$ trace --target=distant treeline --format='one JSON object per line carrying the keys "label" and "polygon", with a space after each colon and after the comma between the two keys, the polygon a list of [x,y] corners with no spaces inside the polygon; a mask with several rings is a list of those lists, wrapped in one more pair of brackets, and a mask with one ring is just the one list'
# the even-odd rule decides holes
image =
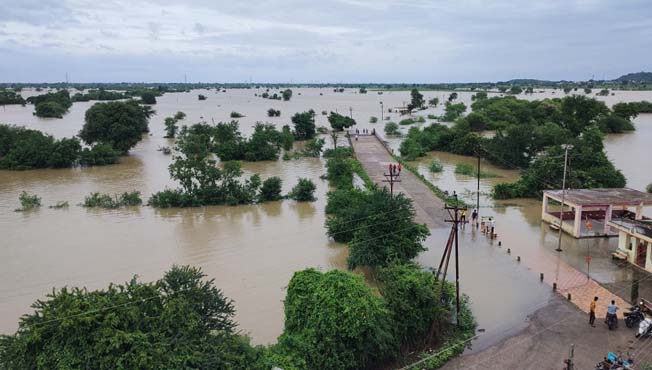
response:
{"label": "distant treeline", "polygon": [[645,89],[652,89],[652,72],[638,72],[624,75],[612,80],[596,80],[578,81],[560,80],[514,79],[505,81],[487,82],[433,83],[339,83],[265,83],[261,82],[243,83],[204,83],[200,82],[192,83],[130,83],[124,82],[114,83],[0,83],[0,89],[5,88],[18,89],[31,87],[38,88],[73,88],[82,90],[91,89],[100,89],[124,91],[142,89],[153,89],[162,92],[183,92],[195,89],[214,89],[221,91],[228,89],[240,89],[265,88],[280,89],[305,87],[328,88],[348,88],[363,91],[376,89],[391,90],[401,90],[417,88],[423,90],[498,90],[502,87],[508,89],[514,86],[537,88],[553,88],[558,89],[569,88],[601,88],[634,90]]}

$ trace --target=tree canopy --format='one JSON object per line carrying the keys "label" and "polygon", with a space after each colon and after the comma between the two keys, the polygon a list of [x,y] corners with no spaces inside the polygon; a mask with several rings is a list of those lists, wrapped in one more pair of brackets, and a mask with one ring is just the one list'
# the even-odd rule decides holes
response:
{"label": "tree canopy", "polygon": [[0,337],[0,369],[125,369],[138,370],[179,369],[255,369],[259,353],[249,345],[248,340],[235,333],[234,304],[197,268],[173,266],[161,279],[152,283],[141,282],[135,278],[125,284],[112,284],[106,289],[94,291],[78,288],[63,288],[50,293],[45,300],[38,300],[33,305],[35,312],[22,316],[17,334]]}
{"label": "tree canopy", "polygon": [[153,112],[149,107],[144,107],[139,105],[134,101],[129,101],[125,102],[117,102],[97,103],[87,110],[85,116],[85,123],[78,136],[87,144],[101,143],[111,145],[111,147],[123,154],[127,154],[142,138],[143,134],[148,132],[148,121]]}
{"label": "tree canopy", "polygon": [[27,98],[27,102],[35,105],[35,115],[39,117],[60,118],[65,114],[72,105],[72,101],[67,90],[62,90],[52,93],[48,93]]}
{"label": "tree canopy", "polygon": [[345,128],[351,127],[357,124],[355,120],[349,117],[339,114],[335,112],[330,112],[328,119],[332,129],[337,131],[341,131]]}
{"label": "tree canopy", "polygon": [[309,111],[296,114],[292,116],[291,120],[294,125],[294,135],[297,140],[307,140],[311,139],[315,136],[316,132],[316,128],[314,118],[314,110],[309,110]]}

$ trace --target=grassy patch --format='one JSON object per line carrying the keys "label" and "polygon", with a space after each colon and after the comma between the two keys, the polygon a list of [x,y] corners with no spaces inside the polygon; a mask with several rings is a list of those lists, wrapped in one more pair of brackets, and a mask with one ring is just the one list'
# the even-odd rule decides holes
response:
{"label": "grassy patch", "polygon": [[[470,164],[464,163],[460,163],[456,165],[455,172],[457,174],[469,176],[473,177],[477,176],[477,167]],[[501,177],[500,175],[490,172],[480,171],[480,178],[492,178]]]}
{"label": "grassy patch", "polygon": [[435,159],[433,159],[429,165],[428,167],[430,172],[435,173],[439,173],[443,171],[443,167],[441,163],[437,160]]}
{"label": "grassy patch", "polygon": [[27,211],[39,208],[41,205],[41,198],[34,194],[30,194],[24,191],[20,194],[19,199],[21,206],[21,208],[16,209],[17,212],[23,211]]}

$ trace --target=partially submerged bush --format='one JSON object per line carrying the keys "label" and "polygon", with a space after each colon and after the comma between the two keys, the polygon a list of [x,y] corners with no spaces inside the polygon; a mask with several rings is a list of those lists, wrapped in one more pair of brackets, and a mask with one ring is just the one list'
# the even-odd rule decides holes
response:
{"label": "partially submerged bush", "polygon": [[98,192],[92,193],[88,196],[86,196],[83,205],[84,207],[93,208],[97,207],[98,208],[113,209],[128,206],[137,206],[142,204],[142,200],[138,191],[134,191],[132,192],[127,192],[117,195],[112,196],[107,194],[102,194]]}
{"label": "partially submerged bush", "polygon": [[443,167],[441,163],[438,160],[434,159],[433,159],[429,165],[429,168],[430,172],[434,173],[438,173],[443,171]]}
{"label": "partially submerged bush", "polygon": [[27,211],[39,208],[41,205],[41,198],[34,194],[30,194],[25,191],[20,194],[19,199],[22,208],[16,209],[16,211]]}
{"label": "partially submerged bush", "polygon": [[399,130],[399,126],[394,122],[391,121],[386,123],[384,127],[384,131],[386,135],[400,136],[401,134]]}
{"label": "partially submerged bush", "polygon": [[281,193],[282,191],[282,178],[274,176],[267,179],[263,182],[261,188],[260,187],[259,201],[263,202],[268,201],[276,201],[282,199],[283,197]]}
{"label": "partially submerged bush", "polygon": [[300,202],[307,201],[312,201],[316,200],[314,193],[316,189],[316,185],[309,179],[305,178],[300,178],[296,186],[292,189],[288,195],[289,198]]}

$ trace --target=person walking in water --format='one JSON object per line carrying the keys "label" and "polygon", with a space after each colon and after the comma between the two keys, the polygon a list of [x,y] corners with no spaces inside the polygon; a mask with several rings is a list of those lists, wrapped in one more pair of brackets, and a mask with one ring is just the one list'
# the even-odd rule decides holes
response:
{"label": "person walking in water", "polygon": [[476,226],[477,225],[477,221],[478,215],[477,209],[474,209],[471,216],[472,220],[471,219],[472,226]]}
{"label": "person walking in water", "polygon": [[466,210],[462,210],[461,212],[461,216],[460,220],[462,223],[466,223],[466,218],[467,212]]}
{"label": "person walking in water", "polygon": [[495,232],[495,221],[493,217],[491,217],[490,220],[490,237],[493,238],[494,238]]}
{"label": "person walking in water", "polygon": [[595,323],[594,325],[595,319],[595,314],[596,304],[598,300],[598,299],[597,295],[592,302],[591,300],[590,306],[589,319],[589,324],[593,327],[595,327]]}

